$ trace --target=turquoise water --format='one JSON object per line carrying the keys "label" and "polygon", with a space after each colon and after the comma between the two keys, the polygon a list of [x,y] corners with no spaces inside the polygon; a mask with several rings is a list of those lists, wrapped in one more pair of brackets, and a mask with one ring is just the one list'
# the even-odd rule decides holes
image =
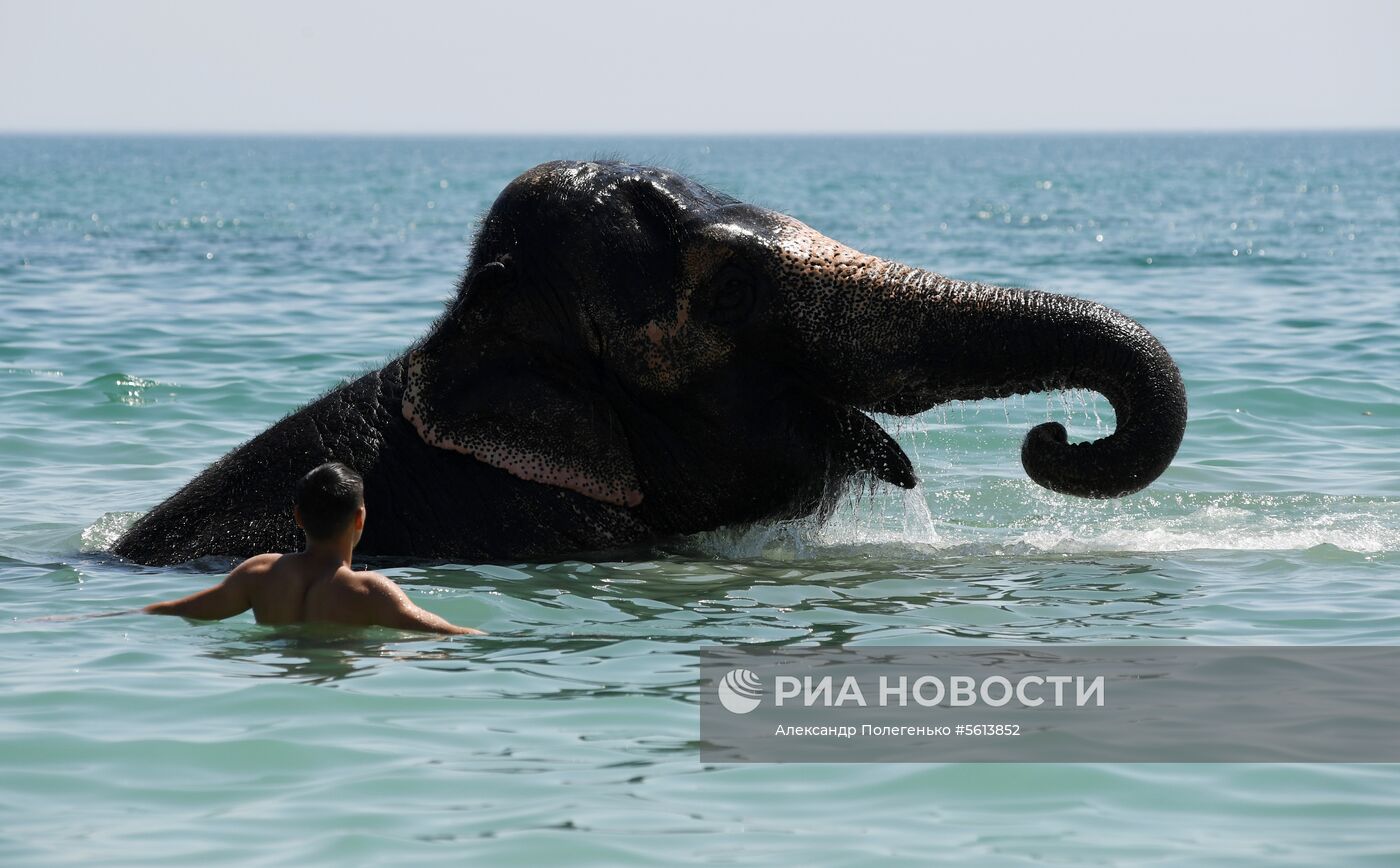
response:
{"label": "turquoise water", "polygon": [[[473,140],[0,138],[0,863],[335,865],[371,861],[649,864],[658,861],[860,865],[876,859],[1024,864],[1393,864],[1400,856],[1400,771],[1391,766],[1144,765],[706,766],[698,762],[695,649],[713,643],[807,646],[970,643],[1396,644],[1400,637],[1400,133],[1253,136],[816,139]],[[1120,502],[1073,501],[1033,487],[1018,466],[1019,437],[1049,416],[1084,437],[1112,428],[1106,401],[1083,393],[957,405],[891,424],[925,482],[910,494],[883,489],[848,499],[824,528],[802,523],[716,532],[630,562],[415,566],[387,570],[424,607],[494,634],[486,639],[426,639],[385,631],[343,633],[137,616],[63,620],[184,594],[216,579],[219,563],[158,570],[122,564],[102,552],[126,525],[209,462],[311,397],[398,352],[437,315],[463,263],[474,222],[509,178],[543,159],[610,155],[669,164],[749,201],[784,210],[854,247],[954,275],[1073,293],[1121,308],[1157,333],[1182,366],[1191,400],[1190,425],[1178,461],[1154,487]]]}

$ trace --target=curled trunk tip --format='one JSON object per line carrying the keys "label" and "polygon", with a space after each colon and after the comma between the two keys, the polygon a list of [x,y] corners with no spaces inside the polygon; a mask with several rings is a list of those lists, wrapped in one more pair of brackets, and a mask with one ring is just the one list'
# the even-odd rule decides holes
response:
{"label": "curled trunk tip", "polygon": [[1116,387],[1100,388],[1114,406],[1118,422],[1114,433],[1097,441],[1070,444],[1065,426],[1057,422],[1042,423],[1029,431],[1022,444],[1021,461],[1028,476],[1039,485],[1056,492],[1080,497],[1102,499],[1122,497],[1138,492],[1158,478],[1174,459],[1184,435],[1186,420],[1186,394],[1179,372],[1155,339],[1151,339],[1158,368],[1146,382],[1134,377]]}

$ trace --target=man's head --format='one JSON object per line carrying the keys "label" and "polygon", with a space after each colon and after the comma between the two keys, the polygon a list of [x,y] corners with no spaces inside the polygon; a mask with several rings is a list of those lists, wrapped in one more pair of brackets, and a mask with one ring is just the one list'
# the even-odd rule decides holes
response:
{"label": "man's head", "polygon": [[334,540],[353,527],[355,543],[363,530],[365,515],[362,478],[354,470],[339,462],[328,462],[315,468],[300,479],[296,487],[294,516],[309,540]]}

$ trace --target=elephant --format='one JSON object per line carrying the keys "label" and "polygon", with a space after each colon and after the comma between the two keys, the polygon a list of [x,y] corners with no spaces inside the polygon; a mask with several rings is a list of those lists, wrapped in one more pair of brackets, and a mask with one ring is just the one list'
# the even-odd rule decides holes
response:
{"label": "elephant", "polygon": [[1146,487],[1168,467],[1184,435],[1187,397],[1179,370],[1160,342],[1137,322],[1101,304],[1057,294],[962,281],[856,251],[784,214],[742,202],[672,171],[617,161],[555,161],[528,170],[505,187],[481,222],[456,293],[426,335],[379,369],[337,386],[229,453],[134,523],[112,546],[120,558],[153,565],[293,549],[300,541],[289,509],[295,480],[322,461],[339,460],[362,473],[370,516],[358,550],[364,555],[461,562],[544,559],[649,546],[717,527],[820,514],[853,482],[917,485],[910,459],[869,413],[911,416],[946,401],[1003,397],[1061,388],[1085,388],[1104,394],[1116,413],[1116,429],[1097,441],[1071,444],[1062,424],[1040,423],[1025,436],[1020,457],[1028,477],[1052,491],[1088,498],[1118,498]]}

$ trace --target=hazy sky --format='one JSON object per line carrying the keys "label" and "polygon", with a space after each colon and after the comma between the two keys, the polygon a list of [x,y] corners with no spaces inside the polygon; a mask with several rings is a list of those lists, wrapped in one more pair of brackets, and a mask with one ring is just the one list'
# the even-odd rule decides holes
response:
{"label": "hazy sky", "polygon": [[0,131],[76,131],[477,133],[644,133],[1113,130],[1400,127],[1400,2],[1176,0],[1157,2],[947,2],[708,0],[621,0],[456,2],[277,0],[70,2],[66,0],[0,0]]}

